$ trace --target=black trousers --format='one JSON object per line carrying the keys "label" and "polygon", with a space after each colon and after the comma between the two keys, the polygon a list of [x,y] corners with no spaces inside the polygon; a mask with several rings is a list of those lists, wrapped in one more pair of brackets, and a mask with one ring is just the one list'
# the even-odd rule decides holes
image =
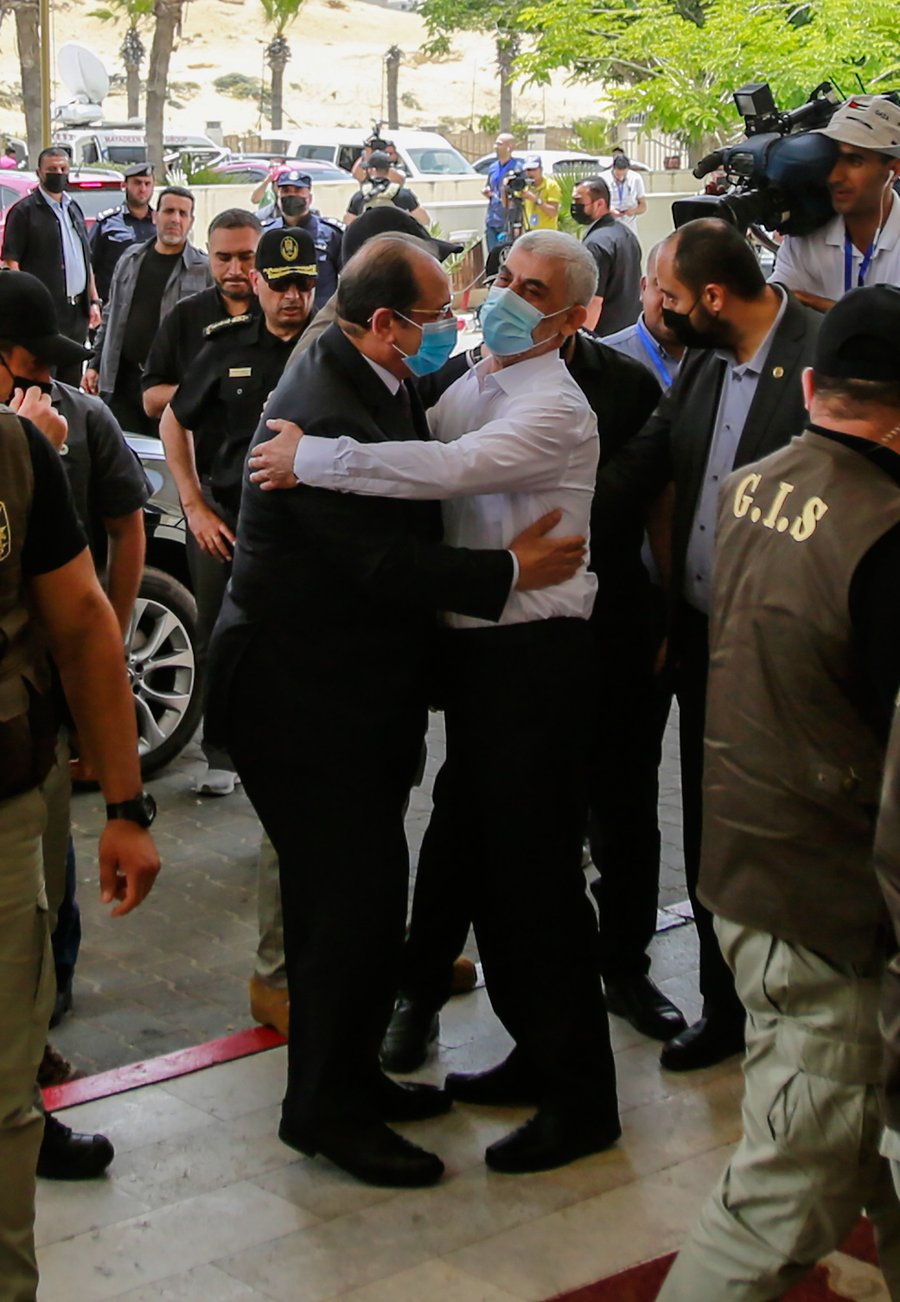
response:
{"label": "black trousers", "polygon": [[223,736],[249,796],[278,853],[290,1011],[287,1088],[283,1114],[300,1128],[345,1118],[375,1119],[372,1091],[380,1075],[378,1056],[398,981],[406,914],[409,863],[402,815],[420,755],[426,722],[425,691],[411,690],[412,669],[399,663],[396,647],[380,656],[371,646],[348,648],[346,637],[289,640],[282,631],[257,634],[230,668]]}
{"label": "black trousers", "polygon": [[[60,332],[79,344],[85,344],[88,332],[88,319],[81,303],[73,304],[57,301],[56,309]],[[79,362],[55,367],[55,375],[59,381],[79,388],[85,363]]]}
{"label": "black trousers", "polygon": [[[204,692],[209,645],[231,572],[231,562],[219,560],[200,548],[188,527],[186,533],[186,555],[197,611],[195,653],[197,670]],[[210,768],[232,770],[233,764],[225,748],[217,745],[204,729],[202,748]],[[237,525],[237,512],[224,507],[213,498],[208,486],[203,485],[204,500],[235,533]]]}
{"label": "black trousers", "polygon": [[579,862],[587,810],[586,761],[592,725],[589,629],[582,620],[557,619],[526,624],[446,633],[439,661],[447,732],[447,759],[435,783],[434,808],[422,855],[437,862],[449,896],[443,907],[452,909],[456,893],[470,909],[491,1002],[538,1086],[539,1101],[616,1115],[616,1087],[608,1024],[596,971],[596,925]]}
{"label": "black trousers", "polygon": [[598,687],[598,720],[588,770],[590,811],[589,834],[592,859],[600,875],[590,886],[598,907],[600,972],[608,979],[646,974],[651,966],[647,949],[656,932],[661,843],[658,819],[658,774],[664,730],[671,703],[671,691],[666,677],[655,673],[655,661],[665,628],[665,598],[660,588],[650,588],[636,595],[627,617],[611,618],[609,611],[599,610],[595,631],[594,679]]}
{"label": "black trousers", "polygon": [[697,886],[700,866],[702,826],[703,748],[706,694],[709,664],[708,617],[682,602],[677,613],[672,653],[674,690],[679,704],[680,722],[679,726],[683,833],[686,882],[694,913],[700,948],[699,979],[705,1015],[717,1015],[743,1021],[744,1011],[735,991],[733,975],[721,954],[713,926],[713,916],[697,898]]}
{"label": "black trousers", "polygon": [[141,382],[142,372],[141,367],[136,363],[121,357],[113,392],[103,396],[124,432],[147,437],[159,437],[159,420],[147,415],[143,407]]}

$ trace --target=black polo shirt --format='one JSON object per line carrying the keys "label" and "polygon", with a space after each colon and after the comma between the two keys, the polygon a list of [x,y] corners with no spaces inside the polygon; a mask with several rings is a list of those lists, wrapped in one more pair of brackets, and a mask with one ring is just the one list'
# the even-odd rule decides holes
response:
{"label": "black polo shirt", "polygon": [[[147,356],[141,383],[143,391],[160,384],[180,385],[192,362],[206,342],[203,333],[206,327],[228,318],[229,314],[218,288],[214,286],[179,301],[161,321]],[[259,315],[259,301],[254,295],[247,308],[247,313],[254,316]]]}
{"label": "black polo shirt", "polygon": [[596,293],[603,298],[602,312],[595,333],[600,336],[606,336],[635,323],[640,315],[642,306],[640,296],[641,268],[641,247],[635,235],[621,222],[607,213],[589,228],[584,238],[584,246],[589,249],[597,264],[599,280]]}

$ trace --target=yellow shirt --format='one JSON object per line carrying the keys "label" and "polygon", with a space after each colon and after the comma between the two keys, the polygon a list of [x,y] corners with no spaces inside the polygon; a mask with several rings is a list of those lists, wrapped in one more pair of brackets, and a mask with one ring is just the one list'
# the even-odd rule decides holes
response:
{"label": "yellow shirt", "polygon": [[[555,215],[549,215],[530,200],[523,200],[523,231],[541,229],[558,229],[558,209]],[[551,203],[560,204],[562,195],[561,189],[557,181],[551,177],[545,176],[535,192],[542,203]]]}

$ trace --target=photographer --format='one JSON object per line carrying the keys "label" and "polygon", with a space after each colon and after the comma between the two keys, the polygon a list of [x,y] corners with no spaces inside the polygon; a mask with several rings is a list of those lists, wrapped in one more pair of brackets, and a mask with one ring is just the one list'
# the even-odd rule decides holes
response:
{"label": "photographer", "polygon": [[389,177],[392,181],[403,186],[408,178],[406,170],[397,153],[396,147],[393,141],[382,138],[377,130],[365,141],[361,153],[355,160],[351,169],[351,173],[356,181],[361,184],[366,180],[366,169],[373,152],[381,152],[386,153],[390,161]]}
{"label": "photographer", "polygon": [[497,158],[488,171],[482,193],[489,201],[485,221],[486,246],[488,257],[504,243],[508,244],[508,204],[505,188],[509,175],[521,171],[522,161],[513,156],[514,135],[502,131],[496,138],[495,147]]}
{"label": "photographer", "polygon": [[846,102],[819,133],[838,142],[838,155],[827,181],[835,216],[830,222],[806,236],[787,236],[781,246],[771,279],[791,290],[801,302],[824,313],[850,289],[866,285],[885,284],[900,285],[900,200],[892,188],[900,175],[900,108],[884,96],[860,96]]}
{"label": "photographer", "polygon": [[530,154],[525,158],[524,169],[529,183],[519,194],[523,207],[523,229],[528,231],[539,229],[558,229],[559,210],[562,196],[560,187],[556,180],[551,177],[543,177],[542,160],[539,154]]}
{"label": "photographer", "polygon": [[400,182],[391,178],[391,160],[386,152],[376,150],[371,153],[365,167],[366,177],[361,183],[359,191],[351,199],[343,219],[345,225],[349,225],[360,215],[371,208],[390,204],[411,213],[414,218],[426,227],[430,224],[430,218],[426,210],[420,206],[417,196]]}

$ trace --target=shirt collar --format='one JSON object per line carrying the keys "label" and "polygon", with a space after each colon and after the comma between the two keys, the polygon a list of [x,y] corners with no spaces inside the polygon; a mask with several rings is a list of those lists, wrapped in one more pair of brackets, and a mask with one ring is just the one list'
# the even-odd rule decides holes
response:
{"label": "shirt collar", "polygon": [[[893,249],[900,239],[900,198],[892,190],[890,211],[878,238],[875,255],[880,251]],[[841,215],[836,215],[825,228],[825,245],[843,248],[845,241],[845,229],[844,220]]]}
{"label": "shirt collar", "polygon": [[381,365],[363,353],[359,353],[389,390],[392,395],[397,395],[401,384],[401,380]]}
{"label": "shirt collar", "polygon": [[60,197],[60,202],[57,203],[55,197],[45,190],[43,186],[39,185],[38,189],[45,202],[49,204],[54,211],[58,210],[65,210],[72,201],[70,196],[64,190]]}
{"label": "shirt collar", "polygon": [[731,350],[723,349],[715,349],[715,355],[728,363],[733,374],[742,375],[750,373],[758,376],[762,372],[773,338],[783,319],[787,306],[788,296],[782,287],[776,284],[772,286],[781,296],[781,304],[777,314],[769,330],[752,357],[745,363],[737,363],[734,354]]}
{"label": "shirt collar", "polygon": [[678,363],[679,359],[670,354],[665,347],[652,333],[646,323],[644,313],[642,312],[638,321],[633,328],[634,333],[638,333],[638,327],[642,326],[650,342],[655,348],[661,359],[666,361]]}
{"label": "shirt collar", "polygon": [[498,388],[510,396],[533,389],[537,381],[550,376],[561,369],[565,371],[565,365],[557,350],[513,364],[495,371],[486,372],[489,359],[485,359],[473,369],[481,391]]}

